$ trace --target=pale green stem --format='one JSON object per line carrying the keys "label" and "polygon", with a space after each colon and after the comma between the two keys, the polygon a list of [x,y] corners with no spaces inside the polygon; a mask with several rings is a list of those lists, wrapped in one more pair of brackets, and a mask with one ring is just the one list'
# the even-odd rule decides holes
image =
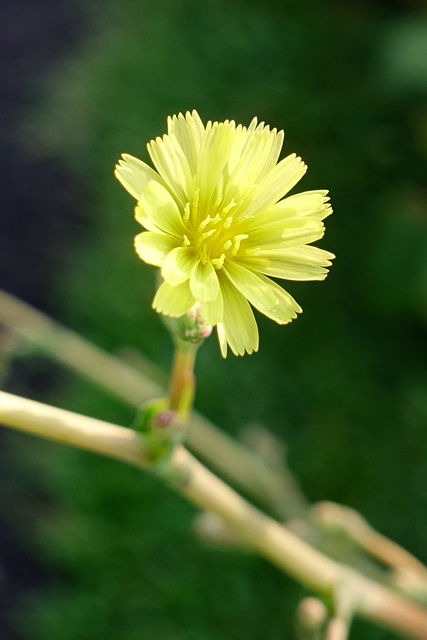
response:
{"label": "pale green stem", "polygon": [[327,501],[322,501],[314,506],[312,511],[315,521],[327,527],[333,527],[341,530],[355,543],[374,558],[396,570],[406,570],[413,573],[427,584],[427,567],[406,550],[396,543],[390,540],[378,532],[356,511],[346,506]]}
{"label": "pale green stem", "polygon": [[9,294],[0,290],[0,322],[7,326],[12,332],[55,360],[75,371],[102,387],[132,406],[138,407],[146,401],[164,395],[164,391],[160,386],[138,373],[131,367],[100,349],[74,332],[64,328],[47,316]]}
{"label": "pale green stem", "polygon": [[361,601],[366,597],[364,592],[360,589],[363,585],[354,584],[350,581],[345,580],[340,584],[338,584],[334,592],[333,602],[334,606],[334,613],[327,625],[325,636],[325,640],[347,640],[354,615],[358,608]]}
{"label": "pale green stem", "polygon": [[350,629],[350,625],[348,621],[340,618],[334,617],[328,623],[325,636],[325,640],[347,640],[349,633]]}
{"label": "pale green stem", "polygon": [[176,339],[174,357],[169,392],[169,408],[176,411],[183,422],[187,422],[193,404],[195,392],[195,383],[194,368],[197,349],[197,345]]}
{"label": "pale green stem", "polygon": [[134,430],[78,414],[0,391],[0,424],[31,434],[99,453],[139,466],[148,467],[150,463],[145,442]]}
{"label": "pale green stem", "polygon": [[[305,543],[281,525],[255,508],[200,463],[183,446],[177,446],[170,457],[166,468],[162,467],[162,477],[179,492],[201,508],[218,514],[238,536],[270,561],[309,588],[322,594],[331,595],[345,582],[354,593],[364,594],[355,604],[355,612],[367,619],[417,640],[427,640],[427,611],[383,586],[334,561]],[[99,452],[144,468],[149,467],[143,438],[131,430],[25,399],[0,391],[0,423],[23,431]],[[159,466],[154,466],[153,471],[159,470]]]}

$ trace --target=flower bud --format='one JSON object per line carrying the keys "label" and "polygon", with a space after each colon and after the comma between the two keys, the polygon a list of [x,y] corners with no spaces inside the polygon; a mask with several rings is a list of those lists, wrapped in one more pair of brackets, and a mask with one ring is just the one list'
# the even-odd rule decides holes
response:
{"label": "flower bud", "polygon": [[148,455],[154,461],[160,460],[165,455],[176,445],[182,441],[184,433],[184,427],[176,411],[169,408],[167,399],[160,399],[151,401],[141,407],[136,416],[132,426],[137,431],[144,434],[148,449]]}
{"label": "flower bud", "polygon": [[166,325],[174,338],[189,343],[198,345],[211,335],[212,331],[212,326],[207,324],[204,320],[201,314],[201,304],[196,302],[190,310],[183,316],[176,318],[166,318]]}
{"label": "flower bud", "polygon": [[300,603],[297,610],[296,623],[296,628],[298,636],[302,640],[313,640],[318,637],[328,617],[328,612],[324,603],[319,599],[315,597],[305,597]]}

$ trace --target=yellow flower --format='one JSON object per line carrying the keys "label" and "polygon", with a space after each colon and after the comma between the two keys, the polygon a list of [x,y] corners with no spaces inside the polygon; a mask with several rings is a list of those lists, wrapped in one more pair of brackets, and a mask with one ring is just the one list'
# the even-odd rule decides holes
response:
{"label": "yellow flower", "polygon": [[277,163],[285,135],[253,119],[248,128],[230,121],[203,124],[197,111],[168,118],[168,133],[148,143],[148,152],[157,171],[135,157],[124,154],[116,167],[116,177],[137,201],[135,217],[146,230],[135,237],[135,249],[142,261],[160,268],[163,280],[153,300],[153,309],[167,316],[178,317],[186,314],[198,301],[205,322],[216,326],[222,355],[227,355],[227,343],[236,355],[258,351],[258,328],[250,305],[279,324],[289,323],[302,309],[292,297],[268,276],[291,280],[324,280],[333,254],[309,245],[323,236],[324,226],[322,220],[332,212],[326,190],[310,191],[283,198],[305,174],[306,166],[294,153]]}

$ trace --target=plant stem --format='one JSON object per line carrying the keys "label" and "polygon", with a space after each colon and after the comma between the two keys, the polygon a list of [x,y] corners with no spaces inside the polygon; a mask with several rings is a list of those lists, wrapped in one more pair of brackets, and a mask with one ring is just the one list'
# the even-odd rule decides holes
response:
{"label": "plant stem", "polygon": [[[364,594],[355,604],[355,612],[367,619],[417,640],[427,640],[427,610],[356,572],[330,559],[301,540],[281,525],[255,508],[200,463],[183,446],[178,446],[171,455],[167,468],[162,470],[162,476],[173,488],[203,509],[215,512],[246,542],[261,554],[307,587],[323,594],[332,594],[341,587],[344,581],[355,593]],[[15,396],[4,392],[0,392],[0,420],[3,424],[23,431],[99,452],[144,468],[149,467],[143,438],[131,430]]]}
{"label": "plant stem", "polygon": [[347,621],[337,617],[333,617],[330,621],[327,626],[325,637],[326,640],[347,640],[349,632],[349,625]]}
{"label": "plant stem", "polygon": [[191,411],[194,399],[195,389],[195,384],[194,367],[197,350],[197,345],[176,339],[169,393],[169,407],[177,412],[182,421],[186,422]]}
{"label": "plant stem", "polygon": [[135,370],[118,359],[113,357],[72,331],[64,328],[47,316],[9,294],[0,290],[0,322],[6,325],[12,332],[55,360],[66,366],[111,392],[116,396],[133,406],[139,407],[143,402],[162,395],[162,391],[160,387],[146,377],[138,374]]}
{"label": "plant stem", "polygon": [[18,430],[34,435],[99,453],[146,468],[151,463],[146,453],[145,441],[134,430],[78,414],[0,391],[0,423]]}
{"label": "plant stem", "polygon": [[364,551],[384,564],[398,570],[406,570],[414,574],[427,585],[427,567],[405,549],[376,531],[358,512],[346,506],[327,501],[322,501],[314,506],[312,510],[314,519],[322,525],[340,529],[356,544],[360,546]]}

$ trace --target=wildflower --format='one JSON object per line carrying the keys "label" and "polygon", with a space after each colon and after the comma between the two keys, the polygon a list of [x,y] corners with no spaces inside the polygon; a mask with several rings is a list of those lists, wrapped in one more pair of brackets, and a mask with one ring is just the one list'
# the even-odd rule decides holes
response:
{"label": "wildflower", "polygon": [[309,191],[283,198],[305,174],[306,166],[294,153],[277,163],[285,135],[253,119],[248,128],[230,121],[203,124],[197,111],[168,118],[168,133],[148,143],[148,152],[157,171],[135,157],[124,154],[116,167],[116,177],[137,201],[135,218],[146,230],[135,237],[135,248],[138,255],[146,263],[159,267],[163,280],[152,303],[155,310],[167,316],[181,317],[198,302],[204,322],[216,326],[222,355],[227,356],[227,344],[237,356],[258,350],[258,329],[251,306],[279,324],[289,323],[301,310],[295,299],[269,277],[292,280],[323,280],[334,254],[310,245],[324,235],[323,219],[332,213],[325,190]]}

